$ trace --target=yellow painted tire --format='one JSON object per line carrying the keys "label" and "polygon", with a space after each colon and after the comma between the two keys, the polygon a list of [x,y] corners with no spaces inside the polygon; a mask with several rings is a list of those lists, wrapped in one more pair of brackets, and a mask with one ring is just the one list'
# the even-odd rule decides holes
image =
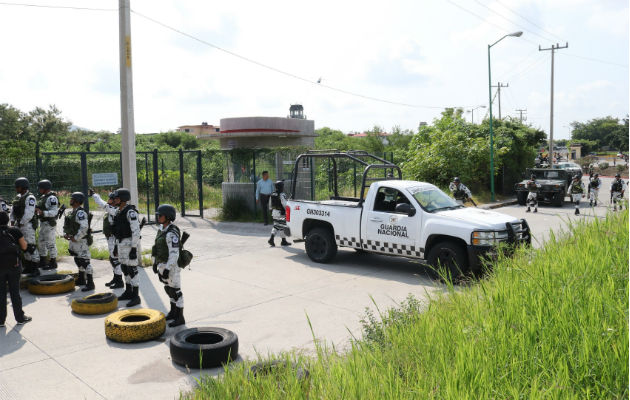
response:
{"label": "yellow painted tire", "polygon": [[22,275],[20,279],[20,289],[27,289],[28,287],[28,282],[29,282],[31,278],[28,276]]}
{"label": "yellow painted tire", "polygon": [[161,336],[164,332],[166,327],[165,315],[160,311],[149,309],[128,309],[119,311],[109,315],[105,319],[105,333],[107,338],[114,341],[125,343],[138,342],[151,340]]}
{"label": "yellow painted tire", "polygon": [[113,293],[109,292],[110,293],[101,293],[95,294],[78,299],[74,299],[71,304],[72,311],[78,314],[93,315],[104,314],[116,310],[118,306],[118,299]]}
{"label": "yellow painted tire", "polygon": [[28,285],[28,291],[33,294],[43,295],[58,294],[74,291],[75,286],[74,278],[70,275],[50,274],[52,275],[43,275],[29,280]]}
{"label": "yellow painted tire", "polygon": [[77,272],[73,272],[70,270],[62,270],[57,272],[59,274],[64,274],[73,276],[73,277],[75,280],[75,286],[79,286],[77,285],[76,284],[76,280],[77,282],[79,273]]}

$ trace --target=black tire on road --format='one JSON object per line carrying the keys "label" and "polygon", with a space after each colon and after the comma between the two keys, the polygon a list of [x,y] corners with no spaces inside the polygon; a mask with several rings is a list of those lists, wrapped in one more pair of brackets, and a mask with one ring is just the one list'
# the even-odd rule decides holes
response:
{"label": "black tire on road", "polygon": [[562,207],[564,203],[564,199],[565,197],[564,193],[556,193],[555,192],[554,197],[553,205],[557,207]]}
{"label": "black tire on road", "polygon": [[170,352],[172,361],[180,365],[195,369],[218,367],[236,359],[238,354],[238,338],[235,333],[227,329],[211,327],[203,327],[199,328],[192,328],[183,330],[175,334],[170,340]]}
{"label": "black tire on road", "polygon": [[469,267],[466,253],[462,246],[451,241],[442,241],[432,247],[428,254],[427,260],[429,264],[437,270],[441,268],[445,269],[445,272],[450,275],[451,282],[455,283],[468,271]]}
{"label": "black tire on road", "polygon": [[527,193],[528,192],[517,192],[517,200],[519,205],[526,205]]}
{"label": "black tire on road", "polygon": [[328,228],[315,228],[308,232],[305,242],[305,246],[307,254],[311,260],[320,263],[327,263],[337,254],[337,246],[332,233]]}

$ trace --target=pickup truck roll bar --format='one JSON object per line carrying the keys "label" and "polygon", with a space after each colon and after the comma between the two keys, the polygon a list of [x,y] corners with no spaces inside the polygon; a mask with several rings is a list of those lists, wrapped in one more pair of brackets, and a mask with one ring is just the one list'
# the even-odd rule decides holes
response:
{"label": "pickup truck roll bar", "polygon": [[[396,170],[399,178],[391,177],[384,178],[402,180],[402,173],[400,167],[387,160],[381,158],[362,150],[338,151],[340,150],[310,150],[305,153],[299,155],[296,160],[292,173],[291,194],[291,198],[293,199],[296,187],[299,166],[303,159],[322,158],[327,158],[331,160],[333,168],[333,176],[334,196],[339,198],[338,189],[338,184],[337,159],[348,159],[365,167],[363,173],[361,190],[359,202],[364,202],[365,188],[368,187],[370,182],[385,180],[382,178],[372,178],[368,177],[368,171],[376,169],[389,169]],[[366,157],[367,160],[361,159]],[[373,163],[368,162],[373,160]]]}

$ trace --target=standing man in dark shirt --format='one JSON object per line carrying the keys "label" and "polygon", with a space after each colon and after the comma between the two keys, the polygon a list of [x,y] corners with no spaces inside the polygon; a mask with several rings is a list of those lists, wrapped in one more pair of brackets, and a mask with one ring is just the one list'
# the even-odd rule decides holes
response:
{"label": "standing man in dark shirt", "polygon": [[256,184],[256,203],[261,203],[262,212],[263,212],[264,225],[268,225],[268,216],[269,202],[270,196],[274,190],[274,185],[269,178],[268,171],[262,171],[262,179],[258,180]]}
{"label": "standing man in dark shirt", "polygon": [[7,302],[6,290],[8,285],[14,314],[17,324],[24,324],[31,321],[31,317],[25,315],[22,309],[22,302],[19,290],[21,267],[19,259],[19,253],[27,249],[27,244],[20,230],[12,227],[8,227],[9,215],[4,211],[0,211],[0,301],[2,304],[0,307],[0,328],[4,327],[7,314],[6,306]]}

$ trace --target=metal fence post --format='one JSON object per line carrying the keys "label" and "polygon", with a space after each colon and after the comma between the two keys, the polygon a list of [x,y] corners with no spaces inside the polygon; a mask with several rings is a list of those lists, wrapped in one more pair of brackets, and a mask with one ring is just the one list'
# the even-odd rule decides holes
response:
{"label": "metal fence post", "polygon": [[203,184],[202,161],[201,156],[202,158],[202,151],[198,149],[197,154],[197,170],[198,192],[200,217],[203,219],[204,212],[203,195]]}
{"label": "metal fence post", "polygon": [[185,215],[185,202],[184,179],[184,166],[183,151],[180,147],[179,152],[179,163],[180,185],[180,190],[181,212],[181,216],[184,217]]}
{"label": "metal fence post", "polygon": [[154,148],[153,153],[153,168],[154,190],[154,197],[155,207],[156,211],[159,206],[159,178],[158,167],[159,169],[158,162],[158,150]]}
{"label": "metal fence post", "polygon": [[148,222],[151,222],[150,203],[150,192],[148,180],[148,157],[147,153],[144,153],[145,163],[145,178],[146,192],[147,212]]}
{"label": "metal fence post", "polygon": [[258,215],[257,214],[257,208],[255,199],[256,189],[256,185],[257,183],[255,177],[256,179],[256,152],[254,149],[252,154],[253,160],[253,166],[252,171],[253,177],[251,180],[254,184],[254,216]]}
{"label": "metal fence post", "polygon": [[85,201],[83,205],[86,212],[89,212],[89,198],[87,197],[88,193],[88,182],[86,152],[80,152],[81,168],[82,191],[86,197],[87,201]]}

